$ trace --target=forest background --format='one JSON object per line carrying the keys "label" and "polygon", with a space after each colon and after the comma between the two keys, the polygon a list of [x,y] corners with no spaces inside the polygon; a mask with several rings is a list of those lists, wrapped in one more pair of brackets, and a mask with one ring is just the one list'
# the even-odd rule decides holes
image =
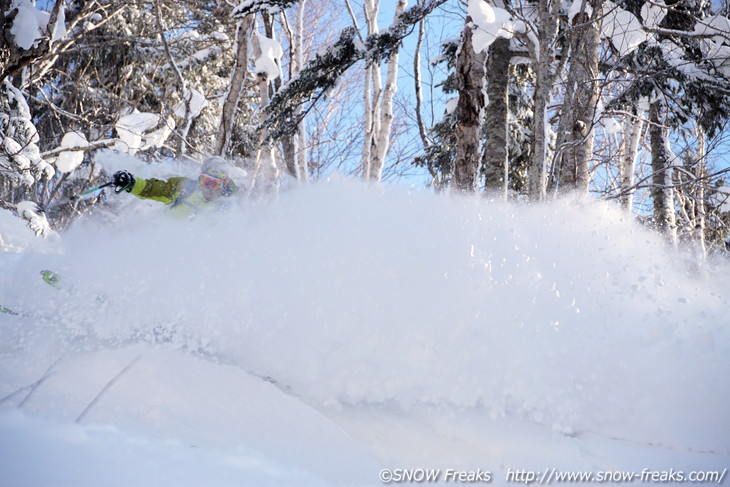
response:
{"label": "forest background", "polygon": [[89,2],[0,0],[0,208],[24,219],[41,236],[62,230],[79,216],[109,202],[101,191],[78,201],[68,197],[110,180],[97,158],[102,151],[121,151],[155,166],[172,160],[199,163],[211,156],[222,156],[247,174],[246,196],[269,194],[284,186],[319,180],[339,171],[373,183],[396,182],[460,193],[481,193],[487,198],[535,203],[567,194],[609,199],[664,235],[671,245],[686,244],[701,257],[725,249],[728,234],[728,116],[730,112],[730,7],[726,1],[686,0],[535,0],[420,0],[416,2],[368,0],[127,1],[105,0]]}

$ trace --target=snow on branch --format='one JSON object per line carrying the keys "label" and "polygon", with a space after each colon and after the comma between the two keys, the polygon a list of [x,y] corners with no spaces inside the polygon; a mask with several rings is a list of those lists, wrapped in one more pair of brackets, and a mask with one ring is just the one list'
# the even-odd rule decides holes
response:
{"label": "snow on branch", "polygon": [[18,215],[21,219],[26,220],[29,228],[34,231],[36,235],[45,238],[53,233],[47,220],[44,210],[37,204],[31,201],[23,201],[14,205]]}
{"label": "snow on branch", "polygon": [[273,15],[280,13],[300,0],[245,0],[232,10],[232,16],[235,18],[240,18],[250,14],[261,13],[266,13]]}
{"label": "snow on branch", "polygon": [[[387,58],[400,47],[401,41],[411,32],[415,25],[447,0],[431,0],[425,3],[414,6],[402,13],[390,28],[379,33],[370,34],[363,43],[359,38],[355,28],[349,27],[342,30],[337,41],[308,62],[299,74],[275,94],[266,110],[267,115],[260,128],[270,130],[269,138],[276,139],[295,133],[299,123],[318,100],[334,87],[342,75],[358,61],[363,60],[369,63],[378,63]],[[306,104],[309,106],[300,111],[296,110]]]}
{"label": "snow on branch", "polygon": [[5,40],[3,48],[0,52],[0,82],[10,76],[14,76],[31,63],[44,56],[50,51],[52,43],[57,41],[66,36],[64,8],[65,2],[61,0],[56,0],[49,12],[38,10],[33,0],[17,0],[12,2],[4,1],[0,2],[0,35]]}

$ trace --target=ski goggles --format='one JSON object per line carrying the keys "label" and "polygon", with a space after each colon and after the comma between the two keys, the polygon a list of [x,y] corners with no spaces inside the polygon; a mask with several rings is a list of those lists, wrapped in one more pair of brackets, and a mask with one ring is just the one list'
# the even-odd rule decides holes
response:
{"label": "ski goggles", "polygon": [[222,190],[229,181],[230,178],[227,177],[223,179],[208,175],[204,174],[201,174],[198,179],[199,182],[204,188],[212,190]]}

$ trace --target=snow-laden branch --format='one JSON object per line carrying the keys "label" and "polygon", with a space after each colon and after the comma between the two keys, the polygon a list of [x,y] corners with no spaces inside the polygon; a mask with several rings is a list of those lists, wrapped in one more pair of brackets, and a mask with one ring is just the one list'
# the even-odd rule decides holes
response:
{"label": "snow-laden branch", "polygon": [[263,13],[267,13],[271,15],[277,14],[285,10],[299,1],[300,0],[245,0],[233,9],[232,16],[236,18],[242,18],[250,14]]}
{"label": "snow-laden branch", "polygon": [[88,152],[90,151],[113,146],[119,142],[119,139],[104,139],[82,145],[78,145],[71,147],[60,146],[60,147],[41,153],[43,159],[56,156],[64,152]]}
{"label": "snow-laden branch", "polygon": [[[403,12],[387,30],[369,35],[363,44],[358,38],[356,28],[349,27],[342,30],[338,39],[334,44],[315,56],[302,70],[299,75],[283,87],[272,99],[266,110],[266,117],[261,124],[260,130],[269,129],[271,138],[276,139],[295,133],[298,125],[317,101],[336,85],[342,75],[357,62],[364,60],[369,63],[378,63],[387,58],[399,48],[401,42],[412,30],[417,23],[447,0],[432,0],[415,6]],[[303,106],[307,107],[298,113],[297,109]]]}

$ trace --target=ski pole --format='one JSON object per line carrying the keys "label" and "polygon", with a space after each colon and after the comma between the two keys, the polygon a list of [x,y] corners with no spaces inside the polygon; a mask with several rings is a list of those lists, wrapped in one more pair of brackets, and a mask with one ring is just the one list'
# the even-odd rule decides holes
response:
{"label": "ski pole", "polygon": [[108,182],[108,183],[92,188],[75,195],[70,196],[69,200],[74,200],[91,193],[112,185],[115,184],[112,182]]}

